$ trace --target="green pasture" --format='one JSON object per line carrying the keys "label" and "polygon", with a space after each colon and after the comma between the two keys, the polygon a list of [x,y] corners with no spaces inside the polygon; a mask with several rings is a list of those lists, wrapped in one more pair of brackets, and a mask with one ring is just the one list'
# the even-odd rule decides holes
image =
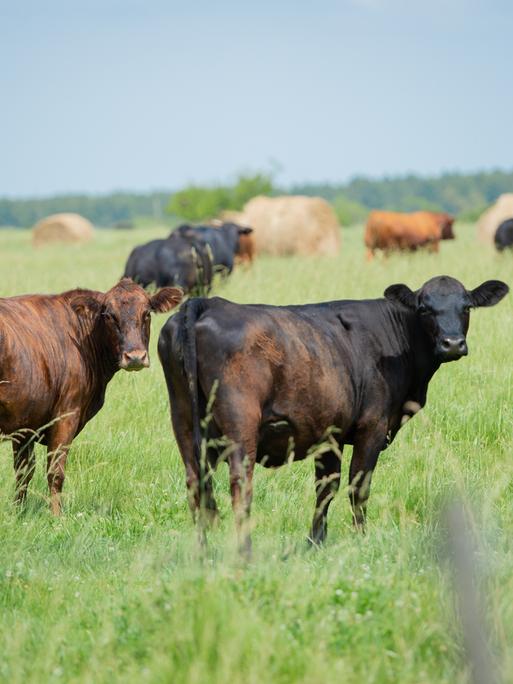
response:
{"label": "green pasture", "polygon": [[[153,319],[150,369],[135,374],[119,372],[110,384],[104,409],[88,424],[71,449],[64,488],[64,516],[54,520],[48,512],[43,450],[38,450],[38,468],[23,512],[14,509],[12,459],[9,443],[0,446],[0,681],[12,684],[34,682],[219,684],[352,683],[450,684],[467,682],[468,676],[443,547],[443,506],[456,495],[467,503],[478,544],[473,562],[479,570],[479,593],[486,606],[485,629],[506,682],[513,680],[513,295],[495,307],[472,312],[468,358],[442,367],[431,382],[426,408],[402,430],[377,465],[370,502],[368,533],[362,538],[353,532],[347,494],[342,491],[330,509],[328,541],[323,550],[308,550],[305,541],[314,507],[313,462],[304,462],[272,472],[256,467],[253,521],[254,560],[246,566],[237,558],[225,465],[219,468],[215,488],[223,519],[211,536],[208,554],[200,559],[186,501],[183,467],[170,427],[167,395],[155,345],[166,315]],[[492,277],[513,283],[513,259],[475,241],[475,226],[456,224],[457,241],[442,244],[439,255],[420,253],[365,262],[361,226],[344,230],[341,255],[331,258],[260,258],[250,270],[237,270],[228,281],[215,284],[214,293],[238,302],[299,303],[346,298],[379,297],[387,285],[402,281],[416,288],[434,274],[451,274],[471,288]],[[31,248],[29,231],[0,231],[0,296],[32,292],[56,292],[79,286],[106,290],[121,275],[130,247],[158,235],[157,230],[101,231],[90,246]],[[342,463],[345,482],[351,449]]]}

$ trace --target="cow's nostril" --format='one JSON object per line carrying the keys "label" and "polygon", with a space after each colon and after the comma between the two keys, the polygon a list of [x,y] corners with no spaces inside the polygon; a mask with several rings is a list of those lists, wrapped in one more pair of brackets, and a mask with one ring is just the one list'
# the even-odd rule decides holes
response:
{"label": "cow's nostril", "polygon": [[456,336],[452,337],[447,337],[443,338],[440,342],[439,349],[445,354],[449,356],[454,357],[466,355],[467,351],[466,340],[464,336]]}
{"label": "cow's nostril", "polygon": [[148,358],[148,353],[143,350],[129,352],[125,351],[122,354],[122,360],[121,364],[123,368],[130,369],[139,369],[149,365]]}

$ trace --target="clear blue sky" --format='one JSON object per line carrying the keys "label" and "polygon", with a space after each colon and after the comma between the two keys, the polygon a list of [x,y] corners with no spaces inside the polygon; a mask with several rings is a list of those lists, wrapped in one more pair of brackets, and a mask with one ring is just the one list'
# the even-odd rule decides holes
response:
{"label": "clear blue sky", "polygon": [[106,192],[115,189],[146,190],[231,179],[238,171],[268,169],[277,161],[281,167],[277,180],[283,184],[307,181],[344,181],[356,174],[375,176],[416,172],[423,174],[513,166],[513,58],[512,47],[513,4],[503,0],[433,0],[426,2],[395,0],[259,0],[255,2],[220,0],[179,2],[159,0],[0,0],[0,196],[23,196],[75,191]]}

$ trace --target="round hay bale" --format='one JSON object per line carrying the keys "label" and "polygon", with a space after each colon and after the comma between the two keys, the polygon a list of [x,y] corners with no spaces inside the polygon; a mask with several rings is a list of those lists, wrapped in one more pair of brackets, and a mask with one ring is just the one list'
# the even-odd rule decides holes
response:
{"label": "round hay bale", "polygon": [[83,243],[92,239],[94,235],[94,228],[90,221],[79,215],[74,213],[62,213],[53,215],[43,219],[36,224],[33,229],[32,242],[34,246],[40,246],[45,244],[58,242],[73,243]]}
{"label": "round hay bale", "polygon": [[495,233],[499,225],[505,220],[513,217],[513,193],[507,193],[499,196],[496,202],[483,213],[478,220],[477,226],[478,238],[483,242],[493,244]]}
{"label": "round hay bale", "polygon": [[233,216],[237,223],[252,227],[256,252],[280,256],[297,254],[302,255],[323,255],[336,256],[340,246],[340,227],[335,212],[328,202],[319,197],[291,196],[271,197],[259,196],[248,201],[241,212]]}

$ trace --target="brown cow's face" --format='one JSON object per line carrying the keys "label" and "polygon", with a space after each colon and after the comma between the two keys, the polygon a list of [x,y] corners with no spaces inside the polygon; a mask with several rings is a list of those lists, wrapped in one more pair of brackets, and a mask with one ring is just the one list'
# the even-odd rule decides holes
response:
{"label": "brown cow's face", "polygon": [[84,309],[98,317],[103,328],[110,353],[117,361],[120,369],[135,371],[149,366],[148,346],[150,337],[150,318],[152,312],[167,312],[181,302],[184,293],[179,288],[165,287],[152,296],[148,295],[145,290],[128,278],[124,278],[100,298],[81,296],[79,301],[72,304],[79,315]]}
{"label": "brown cow's face", "polygon": [[508,285],[500,281],[486,281],[478,287],[469,291],[457,280],[448,276],[438,276],[428,281],[416,292],[411,291],[405,284],[391,285],[385,292],[386,299],[398,301],[408,308],[416,312],[420,325],[432,343],[435,357],[441,362],[457,360],[468,353],[466,339],[471,308],[496,305],[509,291]]}
{"label": "brown cow's face", "polygon": [[112,351],[117,359],[120,368],[129,371],[136,371],[149,366],[148,346],[150,337],[150,320],[152,311],[167,312],[181,301],[183,294],[178,288],[164,288],[151,297],[138,285],[125,278],[105,294],[101,314]]}
{"label": "brown cow's face", "polygon": [[453,230],[453,226],[455,219],[452,215],[441,213],[437,215],[439,223],[441,232],[441,240],[450,240],[455,239],[454,231]]}

